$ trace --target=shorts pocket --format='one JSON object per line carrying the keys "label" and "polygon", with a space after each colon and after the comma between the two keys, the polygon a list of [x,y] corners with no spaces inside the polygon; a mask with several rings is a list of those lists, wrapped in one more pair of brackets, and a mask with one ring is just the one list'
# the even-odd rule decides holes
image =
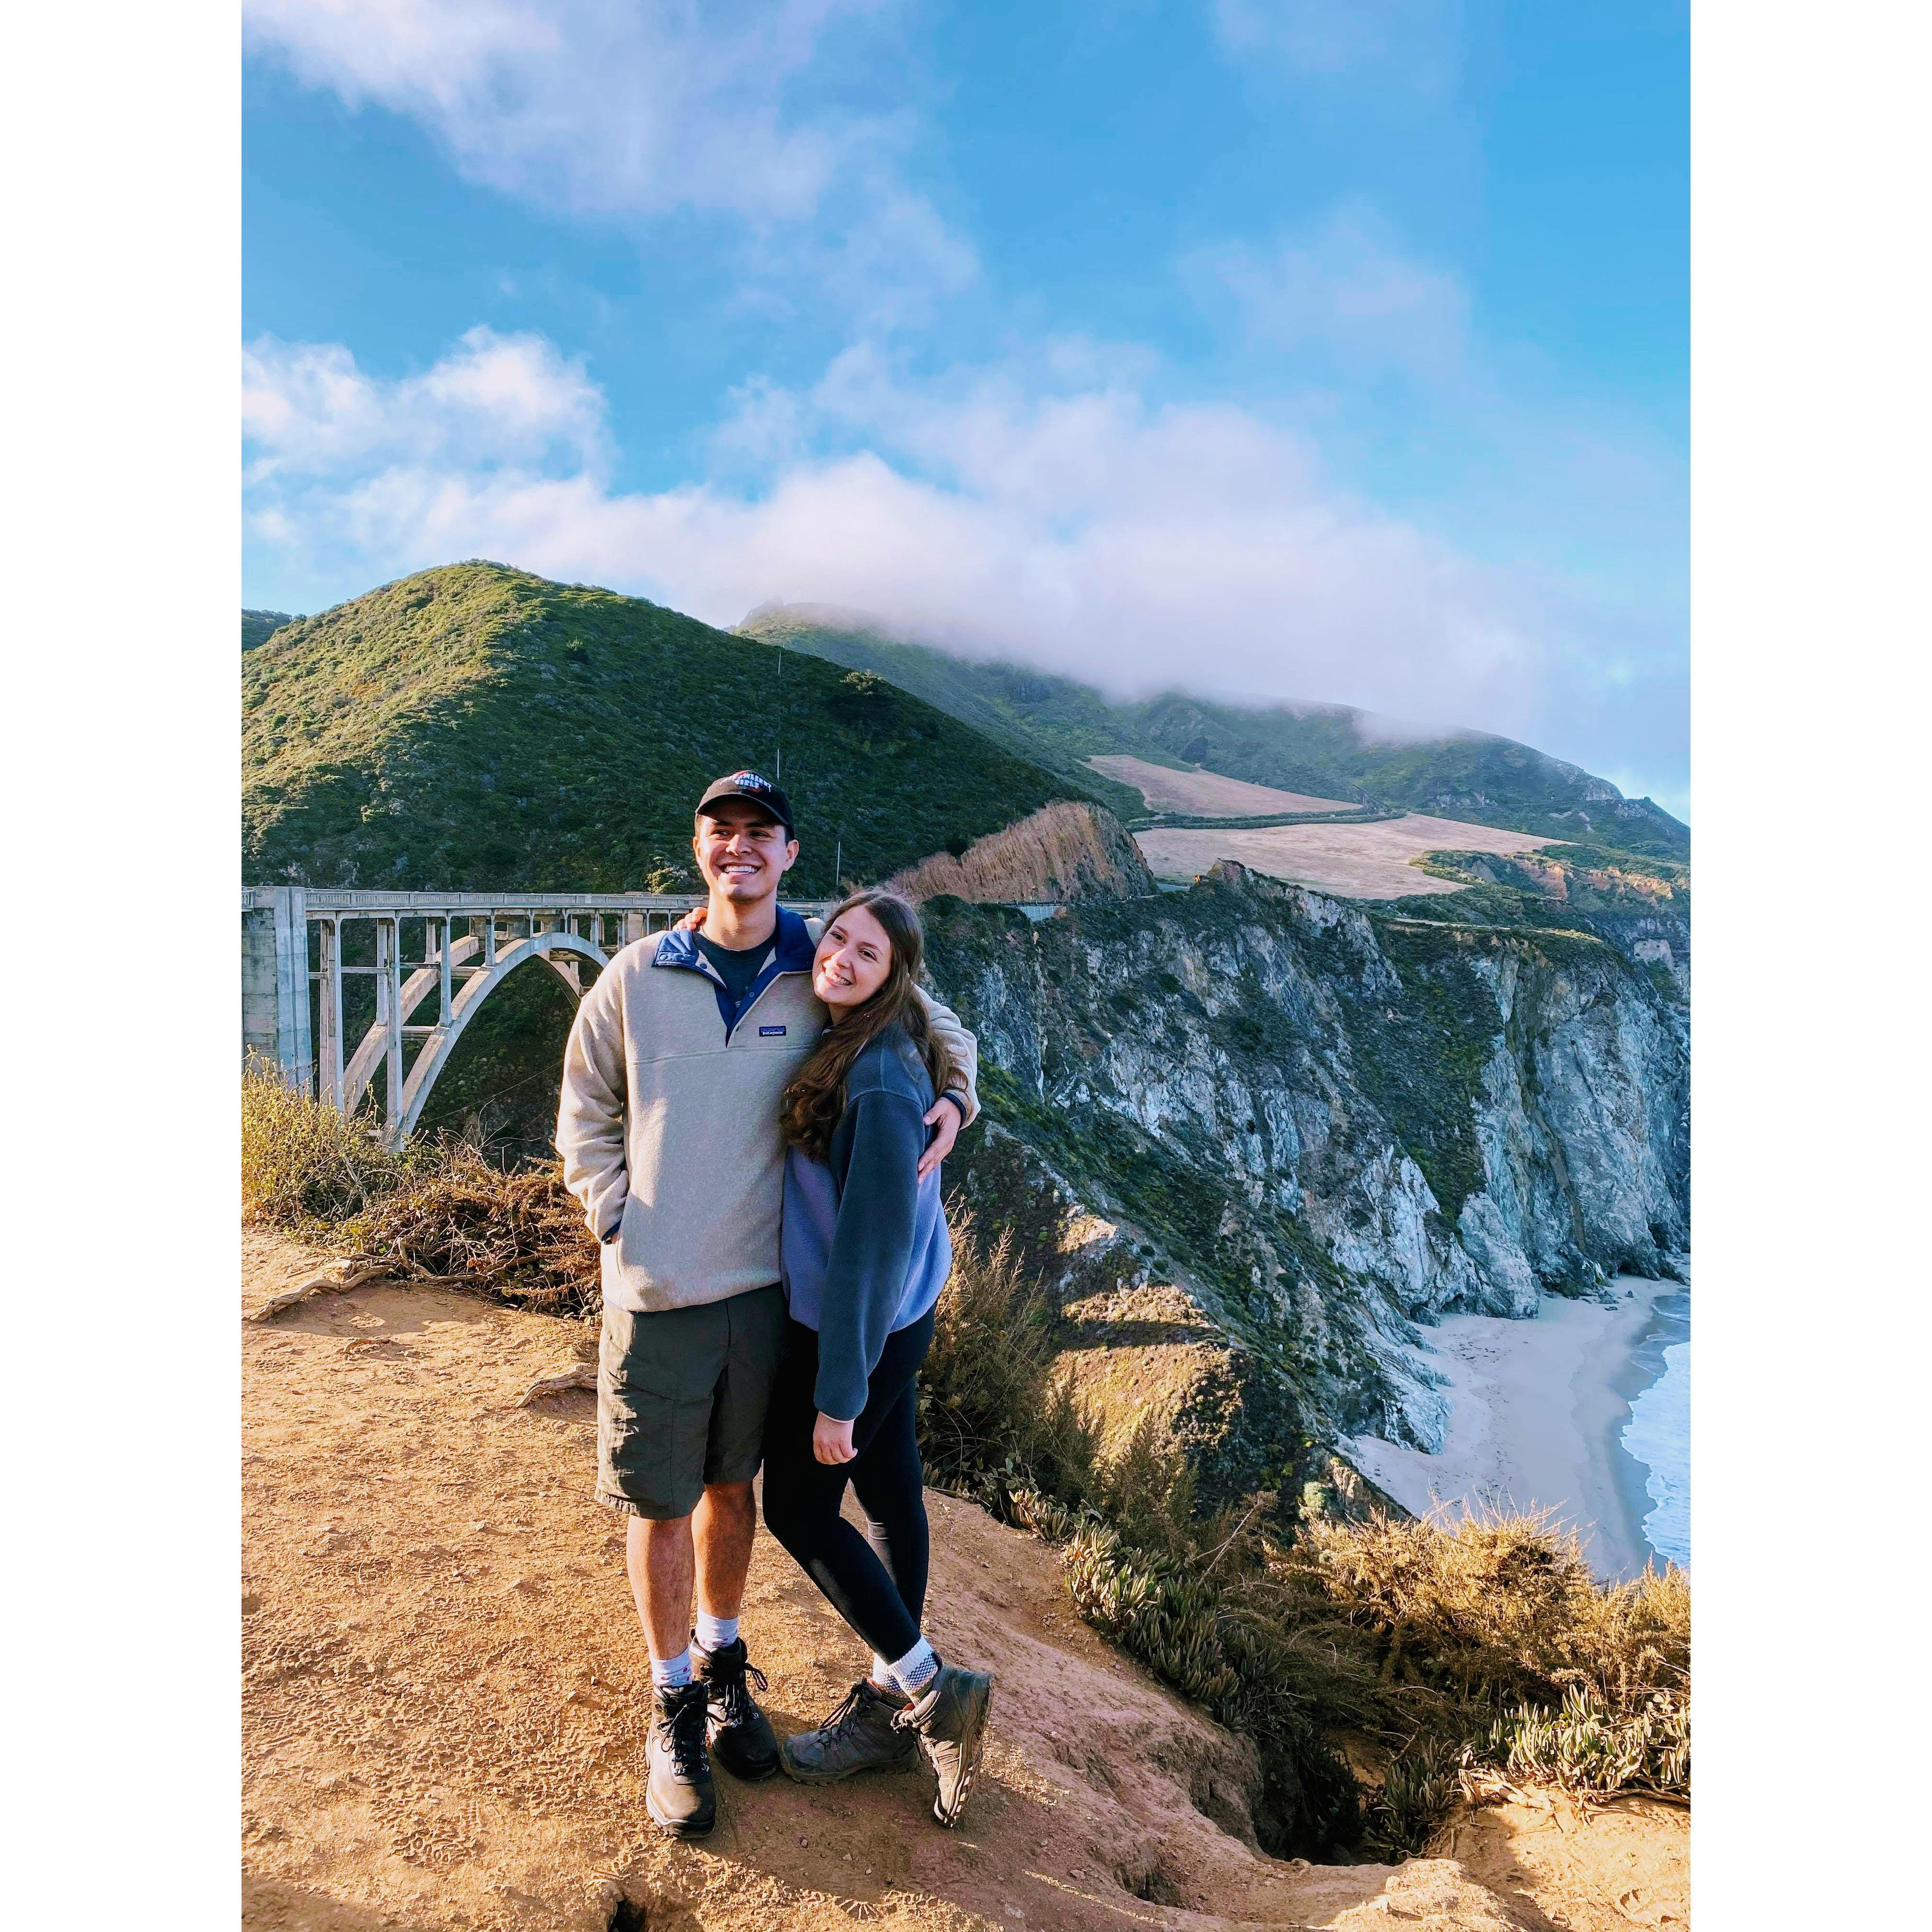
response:
{"label": "shorts pocket", "polygon": [[724,1366],[727,1330],[712,1308],[677,1309],[640,1314],[606,1304],[600,1342],[598,1385],[628,1405],[676,1405],[708,1397]]}

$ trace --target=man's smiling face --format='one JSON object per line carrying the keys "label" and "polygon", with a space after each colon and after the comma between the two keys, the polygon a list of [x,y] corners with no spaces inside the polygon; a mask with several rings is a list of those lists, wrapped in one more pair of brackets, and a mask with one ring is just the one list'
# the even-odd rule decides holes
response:
{"label": "man's smiling face", "polygon": [[692,844],[700,874],[712,893],[736,904],[750,905],[776,892],[785,873],[796,860],[799,846],[782,826],[755,803],[741,799],[722,799],[698,817]]}

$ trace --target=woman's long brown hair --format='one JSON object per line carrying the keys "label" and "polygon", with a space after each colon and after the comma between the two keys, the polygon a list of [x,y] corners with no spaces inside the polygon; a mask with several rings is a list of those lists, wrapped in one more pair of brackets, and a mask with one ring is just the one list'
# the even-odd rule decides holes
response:
{"label": "woman's long brown hair", "polygon": [[859,1054],[883,1030],[896,1022],[902,1027],[923,1058],[938,1096],[951,1083],[955,1069],[945,1045],[933,1032],[916,989],[923,952],[922,931],[913,904],[898,894],[877,888],[851,893],[826,920],[823,932],[855,908],[867,910],[884,929],[890,944],[890,956],[886,977],[878,992],[827,1029],[817,1048],[783,1092],[781,1120],[785,1140],[815,1160],[824,1160],[846,1103],[846,1076]]}

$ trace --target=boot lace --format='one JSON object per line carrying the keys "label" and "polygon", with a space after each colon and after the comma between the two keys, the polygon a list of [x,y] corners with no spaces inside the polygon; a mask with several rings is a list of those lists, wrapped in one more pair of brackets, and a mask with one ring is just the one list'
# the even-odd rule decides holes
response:
{"label": "boot lace", "polygon": [[861,1707],[866,1698],[866,1684],[856,1682],[818,1729],[830,1741],[842,1742],[846,1731],[856,1729],[860,1721]]}
{"label": "boot lace", "polygon": [[699,1684],[671,1698],[665,1720],[674,1774],[682,1779],[691,1780],[700,1777],[707,1768],[706,1736],[707,1701]]}
{"label": "boot lace", "polygon": [[711,1664],[708,1680],[710,1692],[721,1709],[722,1721],[727,1728],[750,1724],[758,1714],[748,1684],[748,1678],[761,1690],[769,1690],[769,1682],[764,1672],[742,1658]]}

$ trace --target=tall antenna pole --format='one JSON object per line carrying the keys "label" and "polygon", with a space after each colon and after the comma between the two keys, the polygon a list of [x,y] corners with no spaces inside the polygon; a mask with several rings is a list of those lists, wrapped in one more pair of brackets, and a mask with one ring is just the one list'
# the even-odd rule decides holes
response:
{"label": "tall antenna pole", "polygon": [[836,850],[833,886],[836,895],[841,890],[840,880],[842,877],[842,832],[837,839]]}
{"label": "tall antenna pole", "polygon": [[782,787],[783,783],[782,763],[783,662],[784,653],[782,646],[778,646],[777,688],[778,691],[778,715],[775,732],[775,764],[774,782]]}

